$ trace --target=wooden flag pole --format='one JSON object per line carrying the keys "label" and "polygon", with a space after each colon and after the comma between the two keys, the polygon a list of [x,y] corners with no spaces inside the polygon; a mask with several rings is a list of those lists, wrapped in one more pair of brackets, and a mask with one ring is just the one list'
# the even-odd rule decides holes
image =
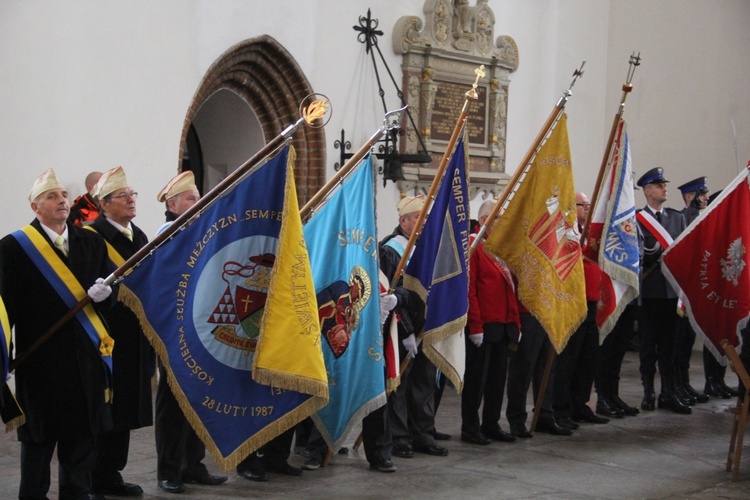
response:
{"label": "wooden flag pole", "polygon": [[[634,73],[636,67],[640,65],[640,52],[637,56],[634,52],[630,57],[629,64],[629,70],[625,82],[622,87],[622,94],[619,106],[614,118],[600,167],[592,196],[590,200],[590,205],[592,208],[596,207],[603,177],[611,158],[615,134],[619,123],[624,113],[625,102],[629,93],[632,91],[633,87],[631,83]],[[586,242],[594,210],[589,210],[586,216],[585,222],[581,232],[581,237],[580,241],[582,246]]]}
{"label": "wooden flag pole", "polygon": [[572,93],[571,91],[578,77],[583,76],[583,69],[585,62],[584,60],[581,67],[573,72],[573,80],[567,90],[564,90],[563,95],[558,101],[537,135],[531,146],[524,157],[503,191],[497,202],[488,216],[486,222],[481,228],[470,248],[470,257],[478,245],[482,240],[488,229],[499,215],[501,209],[520,183],[522,177],[528,170],[537,153],[564,111],[565,106]]}
{"label": "wooden flag pole", "polygon": [[456,143],[465,123],[470,102],[478,100],[477,88],[479,80],[485,76],[484,66],[482,65],[474,71],[476,75],[475,81],[470,90],[465,93],[465,100],[460,114],[432,182],[423,207],[415,224],[415,227],[410,236],[395,272],[391,280],[389,293],[392,293],[400,279],[415,243],[423,227],[426,217],[435,195],[439,187],[448,163],[453,154]]}
{"label": "wooden flag pole", "polygon": [[[517,189],[539,150],[564,111],[565,106],[572,93],[572,89],[578,78],[583,75],[583,69],[586,61],[583,61],[579,69],[575,70],[573,74],[573,79],[568,89],[564,90],[563,95],[558,101],[514,174],[487,218],[470,248],[470,256],[474,252],[486,233],[487,229],[492,226],[501,209],[507,202],[511,194]],[[546,390],[552,365],[556,356],[555,350],[551,349],[547,361],[535,407],[530,430],[533,432],[539,417],[544,394]]]}
{"label": "wooden flag pole", "polygon": [[[470,90],[465,93],[465,101],[449,141],[427,195],[425,203],[419,214],[415,227],[410,236],[395,272],[391,280],[388,294],[392,294],[403,272],[412,250],[424,224],[425,220],[433,199],[439,187],[448,163],[453,154],[456,143],[465,123],[470,102],[478,100],[477,88],[479,80],[485,76],[484,66],[482,65],[475,70],[476,79]],[[403,375],[411,359],[408,355],[400,362],[400,374]],[[353,449],[357,450],[362,442],[363,435],[361,431],[354,444]],[[424,335],[422,330],[417,338],[418,344]]]}
{"label": "wooden flag pole", "polygon": [[[128,259],[103,281],[105,285],[111,285],[146,258],[160,246],[168,240],[186,224],[247,174],[260,167],[263,161],[291,139],[300,124],[304,123],[309,126],[319,126],[330,106],[326,99],[314,99],[305,107],[301,107],[301,117],[275,137],[260,150],[212,189],[194,205],[181,215],[167,228]],[[10,371],[14,370],[87,305],[92,302],[90,297],[87,295],[38,337],[36,341],[23,352],[16,356],[9,366]]]}

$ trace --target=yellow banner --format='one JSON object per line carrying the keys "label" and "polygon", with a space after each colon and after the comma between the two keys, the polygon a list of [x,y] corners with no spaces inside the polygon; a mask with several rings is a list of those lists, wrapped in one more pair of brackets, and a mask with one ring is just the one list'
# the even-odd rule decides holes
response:
{"label": "yellow banner", "polygon": [[566,117],[564,113],[534,159],[522,183],[488,237],[484,247],[504,260],[519,279],[518,294],[523,305],[537,318],[548,334],[555,349],[560,354],[569,338],[585,318],[587,310],[584,277],[579,240],[580,236],[576,230],[577,215]]}
{"label": "yellow banner", "polygon": [[259,383],[297,391],[328,399],[328,382],[321,345],[321,336],[316,296],[308,254],[304,238],[292,167],[294,156],[290,151],[287,167],[287,179],[282,223],[278,248],[262,320],[261,332],[253,364],[253,379]]}

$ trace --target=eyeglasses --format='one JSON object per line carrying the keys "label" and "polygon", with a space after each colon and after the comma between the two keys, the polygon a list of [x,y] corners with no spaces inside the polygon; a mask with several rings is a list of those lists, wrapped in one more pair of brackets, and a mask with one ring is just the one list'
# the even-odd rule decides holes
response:
{"label": "eyeglasses", "polygon": [[109,200],[113,199],[120,199],[124,201],[131,197],[135,200],[138,196],[138,192],[131,192],[129,193],[121,193],[117,195],[113,195],[107,196],[104,198]]}
{"label": "eyeglasses", "polygon": [[588,208],[590,207],[590,203],[576,203],[576,206],[580,207],[584,207]]}

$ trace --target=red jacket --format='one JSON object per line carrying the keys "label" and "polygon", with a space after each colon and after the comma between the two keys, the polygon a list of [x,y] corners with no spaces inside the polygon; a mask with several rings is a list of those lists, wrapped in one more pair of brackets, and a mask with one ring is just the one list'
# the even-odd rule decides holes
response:
{"label": "red jacket", "polygon": [[[484,323],[517,323],[520,332],[520,319],[518,305],[515,292],[515,279],[508,269],[506,274],[513,282],[512,286],[501,269],[502,264],[494,257],[484,251],[483,243],[480,243],[471,257],[469,273],[469,303],[468,318],[469,330],[471,334],[484,332]],[[476,235],[471,235],[472,243]]]}
{"label": "red jacket", "polygon": [[592,261],[585,257],[583,259],[586,294],[586,300],[589,301],[598,302],[599,298],[601,283],[601,271],[597,263]]}

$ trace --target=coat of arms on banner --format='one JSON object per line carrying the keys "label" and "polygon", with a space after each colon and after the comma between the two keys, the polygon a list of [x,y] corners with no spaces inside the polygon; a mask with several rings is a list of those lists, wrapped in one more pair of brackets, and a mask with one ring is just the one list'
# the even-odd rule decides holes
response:
{"label": "coat of arms on banner", "polygon": [[529,237],[532,242],[545,256],[553,267],[559,279],[564,282],[571,273],[581,254],[579,238],[574,229],[565,219],[570,212],[562,213],[557,193],[546,199],[546,212],[542,214],[530,229]]}
{"label": "coat of arms on banner", "polygon": [[249,258],[249,263],[245,264],[230,260],[224,263],[221,278],[226,284],[225,291],[215,308],[213,313],[208,319],[208,323],[217,324],[212,333],[217,341],[240,350],[246,355],[254,351],[257,343],[263,311],[271,278],[271,273],[275,259],[275,255],[268,253],[260,255],[256,255]]}

